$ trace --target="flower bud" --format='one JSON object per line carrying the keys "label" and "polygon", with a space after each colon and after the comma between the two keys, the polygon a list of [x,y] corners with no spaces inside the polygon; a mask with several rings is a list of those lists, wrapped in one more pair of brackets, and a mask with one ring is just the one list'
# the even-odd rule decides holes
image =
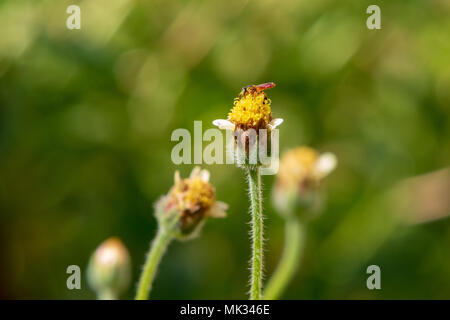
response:
{"label": "flower bud", "polygon": [[314,212],[321,206],[322,200],[322,193],[320,189],[320,182],[326,176],[336,167],[337,160],[333,153],[325,153],[320,155],[314,149],[307,147],[298,147],[288,151],[281,159],[279,171],[277,175],[276,182],[273,195],[274,199],[274,205],[280,214],[289,216],[299,209],[303,212],[305,211]]}
{"label": "flower bud", "polygon": [[91,257],[89,262],[87,275],[89,286],[98,293],[99,299],[117,299],[118,295],[125,290],[126,290],[130,282],[130,259],[128,251],[119,239],[115,237],[111,237],[102,243],[96,250]]}
{"label": "flower bud", "polygon": [[198,235],[206,219],[210,217],[217,218],[221,218],[226,216],[225,210],[227,209],[227,205],[221,202],[216,201],[215,190],[213,186],[209,183],[209,172],[196,167],[192,172],[189,178],[181,179],[178,170],[175,174],[175,182],[168,194],[158,201],[156,211],[156,216],[159,222],[160,226],[180,239],[187,239]]}

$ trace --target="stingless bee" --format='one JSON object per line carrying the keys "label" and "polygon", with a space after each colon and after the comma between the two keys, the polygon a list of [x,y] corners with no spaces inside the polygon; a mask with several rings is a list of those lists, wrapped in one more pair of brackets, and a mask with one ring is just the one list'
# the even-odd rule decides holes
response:
{"label": "stingless bee", "polygon": [[268,89],[272,88],[276,86],[274,82],[267,82],[269,83],[265,83],[257,85],[250,85],[242,88],[241,93],[240,91],[239,97],[242,97],[246,95],[247,94],[257,94],[267,89]]}

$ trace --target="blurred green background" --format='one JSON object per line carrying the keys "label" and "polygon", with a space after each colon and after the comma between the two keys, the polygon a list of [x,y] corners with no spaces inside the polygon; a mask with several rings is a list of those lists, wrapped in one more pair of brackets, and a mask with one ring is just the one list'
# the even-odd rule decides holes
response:
{"label": "blurred green background", "polygon": [[[283,298],[312,299],[450,298],[450,268],[449,171],[444,169],[450,162],[450,4],[449,0],[409,1],[342,1],[320,0],[264,1],[58,0],[39,1],[1,0],[0,13],[0,299],[93,299],[96,295],[88,288],[84,272],[90,255],[99,244],[110,236],[119,236],[130,251],[133,265],[133,282],[123,298],[133,298],[138,276],[156,227],[151,205],[171,187],[176,168],[186,177],[193,166],[172,164],[170,133],[177,128],[193,129],[193,120],[203,120],[203,129],[211,128],[213,119],[225,117],[242,85],[274,81],[278,87],[269,91],[274,116],[286,119],[280,130],[281,151],[304,144],[338,155],[339,166],[324,183],[329,198],[322,215],[309,225],[305,255],[302,266]],[[248,288],[248,264],[250,255],[248,202],[243,172],[230,165],[212,165],[208,168],[219,199],[230,205],[228,218],[208,221],[199,239],[184,243],[173,243],[163,260],[152,294],[154,299],[246,299]],[[270,192],[274,178],[265,176],[266,279],[276,265],[283,245],[283,222],[271,207]],[[372,263],[381,266],[382,290],[369,291],[366,287],[366,267]],[[82,267],[82,290],[66,289],[66,266],[74,264]],[[81,7],[82,30],[66,29],[67,7],[75,3]],[[380,5],[382,30],[368,30],[366,9],[371,4]]]}

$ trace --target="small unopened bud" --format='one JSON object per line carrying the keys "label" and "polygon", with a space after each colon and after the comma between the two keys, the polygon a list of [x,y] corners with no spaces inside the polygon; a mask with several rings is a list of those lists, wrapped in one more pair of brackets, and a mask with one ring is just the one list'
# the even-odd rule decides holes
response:
{"label": "small unopened bud", "polygon": [[88,266],[88,282],[91,288],[97,292],[99,299],[117,299],[119,294],[126,290],[130,282],[130,259],[128,251],[121,241],[117,237],[112,237],[103,242],[96,250],[91,257]]}
{"label": "small unopened bud", "polygon": [[317,151],[308,147],[298,147],[288,151],[281,159],[273,195],[274,199],[274,204],[279,213],[283,215],[290,215],[299,208],[303,212],[307,211],[311,212],[318,211],[322,202],[322,193],[320,189],[320,185],[323,178],[329,174],[335,168],[337,161],[336,157],[331,153],[325,153],[320,155]]}

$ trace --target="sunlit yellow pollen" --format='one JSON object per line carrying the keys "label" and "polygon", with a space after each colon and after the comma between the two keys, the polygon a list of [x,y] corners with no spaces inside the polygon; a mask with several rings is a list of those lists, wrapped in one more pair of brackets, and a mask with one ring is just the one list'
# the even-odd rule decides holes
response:
{"label": "sunlit yellow pollen", "polygon": [[235,124],[236,126],[245,130],[251,128],[255,129],[266,128],[267,124],[272,120],[271,107],[270,108],[271,102],[266,96],[264,92],[247,94],[240,98],[236,98],[234,102],[234,106],[228,115],[228,120]]}
{"label": "sunlit yellow pollen", "polygon": [[179,184],[174,186],[170,192],[170,195],[177,199],[177,205],[180,210],[200,210],[198,209],[208,210],[212,205],[215,201],[215,193],[214,189],[209,182],[204,181],[201,177],[195,175],[194,177],[183,179]]}
{"label": "sunlit yellow pollen", "polygon": [[319,154],[313,149],[306,147],[298,147],[287,152],[282,158],[280,162],[280,168],[278,174],[278,180],[281,185],[286,186],[291,186],[296,185],[300,183],[306,179],[310,178],[318,160]]}

